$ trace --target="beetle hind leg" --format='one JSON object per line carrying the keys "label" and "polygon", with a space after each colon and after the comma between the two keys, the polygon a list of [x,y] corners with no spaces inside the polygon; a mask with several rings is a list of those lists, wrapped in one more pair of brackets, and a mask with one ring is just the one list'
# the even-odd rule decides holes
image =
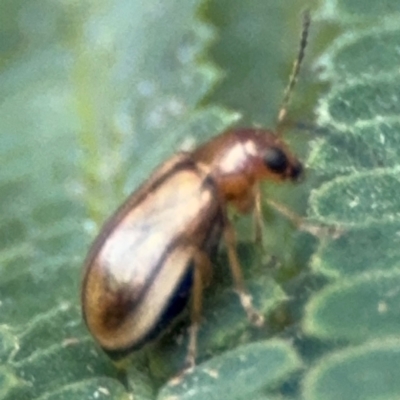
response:
{"label": "beetle hind leg", "polygon": [[202,303],[203,289],[208,281],[212,270],[210,261],[206,253],[202,252],[195,248],[193,257],[194,269],[191,305],[191,324],[189,328],[189,339],[184,369],[188,372],[194,368],[197,354],[197,338],[201,320],[202,308]]}

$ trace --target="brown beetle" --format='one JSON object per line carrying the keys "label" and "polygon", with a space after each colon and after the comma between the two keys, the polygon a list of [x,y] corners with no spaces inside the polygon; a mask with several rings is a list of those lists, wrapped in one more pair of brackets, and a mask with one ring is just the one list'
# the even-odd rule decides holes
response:
{"label": "brown beetle", "polygon": [[[235,246],[235,233],[227,217],[227,205],[231,204],[241,213],[256,212],[257,222],[261,224],[259,182],[266,179],[277,181],[296,181],[302,176],[303,166],[290,151],[280,135],[269,130],[250,128],[231,130],[218,136],[191,152],[182,152],[163,163],[138,190],[134,192],[105,224],[93,244],[86,259],[82,293],[82,310],[87,326],[105,352],[116,360],[143,346],[162,332],[182,310],[191,296],[192,300],[192,321],[186,365],[193,366],[195,362],[197,333],[200,319],[203,288],[209,279],[211,266],[210,258],[222,236],[226,243],[232,275],[242,305],[251,321],[257,325],[263,324],[263,317],[253,307],[251,297],[245,288]],[[299,54],[293,70],[278,119],[278,125],[283,121],[304,53],[310,20],[306,13]]]}

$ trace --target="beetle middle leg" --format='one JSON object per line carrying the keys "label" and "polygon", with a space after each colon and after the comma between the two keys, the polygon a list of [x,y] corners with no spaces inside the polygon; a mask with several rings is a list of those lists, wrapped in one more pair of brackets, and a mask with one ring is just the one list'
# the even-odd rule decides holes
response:
{"label": "beetle middle leg", "polygon": [[234,281],[235,289],[239,296],[242,305],[250,321],[257,326],[262,326],[264,322],[264,317],[254,308],[252,298],[245,286],[243,277],[236,249],[236,239],[235,230],[226,217],[224,232],[224,237],[227,248],[229,262]]}

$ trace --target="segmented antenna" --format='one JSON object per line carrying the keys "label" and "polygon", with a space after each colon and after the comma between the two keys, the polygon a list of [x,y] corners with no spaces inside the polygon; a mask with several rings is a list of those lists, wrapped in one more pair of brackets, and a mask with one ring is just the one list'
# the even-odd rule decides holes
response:
{"label": "segmented antenna", "polygon": [[287,114],[287,110],[289,103],[291,99],[291,95],[296,84],[302,61],[304,57],[307,44],[310,24],[311,22],[309,10],[306,10],[303,15],[303,27],[301,37],[299,50],[298,55],[293,65],[291,74],[289,80],[289,82],[284,92],[284,96],[280,110],[278,114],[277,129],[278,135],[280,134],[281,128]]}

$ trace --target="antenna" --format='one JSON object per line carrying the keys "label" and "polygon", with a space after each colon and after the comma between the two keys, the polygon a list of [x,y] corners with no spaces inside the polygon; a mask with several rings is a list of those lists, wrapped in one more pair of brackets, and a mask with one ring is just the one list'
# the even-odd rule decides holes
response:
{"label": "antenna", "polygon": [[281,128],[287,114],[287,109],[291,99],[291,95],[296,84],[302,61],[303,61],[308,40],[309,29],[311,21],[309,10],[306,10],[303,15],[303,27],[301,37],[299,50],[298,55],[296,59],[293,64],[292,71],[289,80],[288,84],[284,92],[284,95],[281,107],[278,114],[277,125],[277,132],[279,136],[280,134]]}

